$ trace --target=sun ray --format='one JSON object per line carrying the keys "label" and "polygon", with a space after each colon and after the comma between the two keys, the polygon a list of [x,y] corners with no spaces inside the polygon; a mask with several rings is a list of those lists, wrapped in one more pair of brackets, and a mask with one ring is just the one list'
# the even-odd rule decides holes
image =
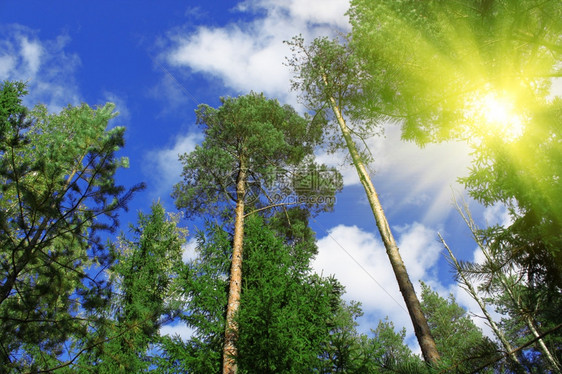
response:
{"label": "sun ray", "polygon": [[468,119],[470,119],[478,134],[485,137],[500,137],[506,142],[512,142],[517,140],[523,135],[524,129],[524,118],[523,114],[519,113],[513,101],[508,94],[493,92],[482,93],[476,93],[474,99],[470,100],[468,105],[467,114]]}

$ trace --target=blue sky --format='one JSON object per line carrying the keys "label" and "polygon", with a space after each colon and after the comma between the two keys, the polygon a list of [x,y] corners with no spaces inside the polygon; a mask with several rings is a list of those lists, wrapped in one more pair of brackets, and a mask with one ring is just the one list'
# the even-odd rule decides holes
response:
{"label": "blue sky", "polygon": [[[283,63],[290,52],[282,42],[300,33],[309,41],[314,37],[350,30],[345,13],[349,2],[342,0],[281,1],[271,0],[184,2],[167,0],[151,1],[45,1],[5,0],[0,3],[0,80],[13,79],[28,81],[31,94],[26,98],[26,104],[45,103],[53,112],[66,105],[85,102],[93,106],[113,101],[121,114],[112,125],[127,126],[126,145],[121,154],[130,158],[130,169],[118,172],[119,182],[130,186],[143,180],[149,186],[131,202],[130,213],[122,215],[122,228],[134,221],[139,210],[147,211],[153,201],[160,199],[169,211],[176,211],[170,196],[172,185],[178,182],[181,170],[177,154],[191,151],[203,136],[195,124],[194,110],[199,102],[217,106],[221,96],[234,96],[254,90],[299,108],[295,92],[289,92],[291,72]],[[467,229],[452,205],[453,195],[463,196],[463,188],[455,181],[466,174],[470,161],[469,149],[461,143],[431,145],[422,149],[400,140],[399,127],[382,124],[387,135],[366,140],[376,159],[370,166],[374,183],[399,245],[413,283],[424,280],[445,296],[452,292],[460,304],[478,313],[467,296],[454,283],[436,234],[441,231],[460,259],[472,260],[479,255]],[[313,265],[316,271],[335,275],[346,286],[348,298],[362,302],[365,315],[359,320],[362,332],[376,327],[379,319],[389,316],[396,326],[408,328],[408,342],[415,346],[412,329],[362,188],[344,153],[330,155],[318,152],[321,161],[338,167],[344,176],[345,188],[338,196],[335,211],[317,216],[311,223],[318,236],[319,255]],[[507,223],[506,211],[500,207],[484,208],[470,201],[474,217],[481,223]],[[165,328],[166,332],[187,332],[180,326]],[[186,248],[186,257],[193,255],[191,242]],[[193,228],[193,223],[184,220],[183,224]]]}

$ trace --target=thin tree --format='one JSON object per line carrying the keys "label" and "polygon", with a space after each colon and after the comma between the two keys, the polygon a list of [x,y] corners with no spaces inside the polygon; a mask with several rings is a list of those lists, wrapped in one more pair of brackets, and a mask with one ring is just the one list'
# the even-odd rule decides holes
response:
{"label": "thin tree", "polygon": [[[365,155],[361,155],[352,136],[353,132],[360,137],[372,131],[376,122],[376,118],[359,118],[353,108],[353,101],[361,94],[358,83],[363,77],[363,73],[349,49],[335,41],[324,38],[314,40],[310,46],[306,48],[303,37],[296,37],[289,43],[295,56],[287,62],[294,69],[296,77],[293,82],[293,88],[303,91],[302,97],[307,105],[323,113],[327,107],[333,114],[344,142],[365,191],[380,234],[393,270],[413,324],[425,361],[433,365],[439,361],[439,354],[412,284],[374,186],[372,182],[364,161]],[[350,119],[356,123],[363,122],[365,128],[357,127],[354,132],[347,124],[343,112],[347,108]],[[331,133],[328,140],[332,146],[340,146],[340,138]]]}
{"label": "thin tree", "polygon": [[520,361],[514,353],[512,353],[513,348],[505,336],[505,335],[491,316],[486,307],[486,303],[480,296],[470,280],[465,274],[460,264],[452,251],[440,233],[438,233],[439,238],[447,252],[449,261],[454,268],[455,269],[457,281],[461,286],[477,303],[492,330],[506,351],[510,353],[508,357],[516,364],[520,366]]}
{"label": "thin tree", "polygon": [[[530,308],[518,290],[521,285],[527,283],[526,277],[517,267],[516,263],[510,258],[508,253],[499,253],[484,242],[482,232],[474,221],[470,212],[467,208],[463,209],[457,205],[457,209],[470,230],[474,239],[484,256],[485,260],[483,264],[465,263],[459,263],[459,271],[467,276],[479,277],[484,279],[484,287],[488,290],[492,289],[494,283],[498,284],[501,291],[515,310],[516,317],[522,320],[536,340],[539,348],[554,371],[560,373],[562,368],[556,357],[547,346],[539,330],[539,324],[532,314],[537,311],[532,309],[541,307],[537,299]],[[513,351],[509,348],[508,352]]]}

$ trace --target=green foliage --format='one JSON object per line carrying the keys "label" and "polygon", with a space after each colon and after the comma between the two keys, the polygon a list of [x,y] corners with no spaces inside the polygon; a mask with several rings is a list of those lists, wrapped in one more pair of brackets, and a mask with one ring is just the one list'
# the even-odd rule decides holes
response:
{"label": "green foliage", "polygon": [[[269,190],[267,182],[274,183],[278,175],[292,172],[291,167],[303,170],[322,170],[333,174],[337,173],[322,166],[315,165],[311,158],[314,146],[318,143],[321,132],[319,121],[301,117],[289,105],[282,106],[275,100],[270,100],[259,94],[252,93],[236,98],[221,98],[222,105],[216,109],[206,105],[200,105],[196,111],[198,124],[203,125],[206,137],[202,144],[189,154],[180,155],[180,160],[184,166],[182,175],[183,181],[175,186],[173,196],[176,200],[176,206],[190,215],[206,212],[216,212],[223,202],[237,201],[236,182],[240,169],[247,173],[245,201],[261,207],[283,202],[275,199],[274,193],[287,194],[294,196],[306,196],[312,194],[333,196],[342,186],[320,185],[321,189],[283,190]],[[313,200],[304,198],[305,205],[322,207],[328,209],[334,204],[324,204],[306,203]],[[293,187],[289,184],[282,187]]]}
{"label": "green foliage", "polygon": [[[362,108],[362,99],[365,95],[364,88],[361,82],[369,79],[367,73],[346,39],[340,40],[331,40],[325,37],[315,39],[307,46],[302,36],[298,36],[286,42],[290,46],[293,56],[287,60],[287,65],[292,68],[294,75],[292,82],[292,89],[299,92],[301,101],[319,118],[332,119],[323,127],[324,141],[330,152],[345,147],[339,128],[333,114],[330,103],[333,98],[341,112],[345,114],[353,135],[363,138],[376,132],[381,118],[388,118],[380,112],[372,112],[366,115]],[[366,149],[361,156],[366,161],[370,160],[370,153]],[[371,96],[371,100],[377,100],[377,96]]]}
{"label": "green foliage", "polygon": [[[309,263],[316,252],[313,237],[306,223],[298,221],[299,212],[292,213],[288,210],[292,222],[281,224],[282,213],[268,221],[257,215],[250,216],[245,223],[245,253],[241,305],[237,319],[239,327],[238,347],[239,351],[238,362],[239,371],[243,373],[279,373],[332,372],[336,371],[353,372],[351,368],[358,363],[361,337],[356,333],[354,320],[361,312],[357,305],[345,305],[341,299],[343,288],[333,277],[325,278],[311,273]],[[191,338],[183,343],[178,337],[165,340],[163,362],[172,363],[163,372],[177,372],[183,370],[195,373],[217,373],[221,371],[222,350],[225,322],[225,308],[228,291],[228,281],[232,236],[216,225],[209,223],[205,234],[199,233],[198,257],[189,264],[189,274],[183,278],[185,297],[188,304],[187,310],[181,317],[194,332]],[[345,351],[350,345],[358,352],[354,355]]]}
{"label": "green foliage", "polygon": [[[536,337],[532,330],[536,330],[540,335],[562,324],[562,319],[559,312],[562,305],[562,298],[555,295],[543,285],[530,285],[515,274],[500,280],[495,276],[488,290],[489,298],[488,300],[496,306],[496,310],[503,315],[500,325],[514,346],[519,347],[523,346]],[[525,369],[534,372],[547,372],[554,367],[545,354],[544,348],[537,342],[518,352],[518,357]],[[559,364],[562,360],[562,334],[559,330],[545,336],[541,339],[549,353],[553,355],[555,361]]]}
{"label": "green foliage", "polygon": [[[186,231],[177,227],[178,217],[167,214],[161,204],[154,204],[149,215],[139,214],[137,226],[131,226],[132,240],[123,235],[110,248],[115,254],[116,262],[109,275],[115,289],[113,294],[107,323],[102,330],[92,331],[86,342],[82,340],[81,345],[87,348],[94,341],[107,340],[104,344],[95,346],[79,359],[78,368],[86,365],[95,367],[95,373],[126,373],[146,371],[153,361],[148,351],[159,341],[159,327],[173,320],[183,307],[178,283],[184,267],[182,255]],[[102,311],[97,308],[96,313]]]}
{"label": "green foliage", "polygon": [[180,295],[186,302],[185,311],[178,317],[189,327],[195,330],[192,335],[186,343],[179,336],[171,337],[163,337],[161,344],[162,348],[162,359],[157,362],[162,372],[173,373],[185,371],[195,373],[219,373],[221,369],[222,351],[225,327],[225,314],[228,292],[228,277],[230,266],[230,258],[232,250],[231,236],[218,225],[208,222],[206,232],[201,231],[196,234],[197,244],[197,257],[187,264],[187,268],[180,277],[179,281],[182,289]]}
{"label": "green foliage", "polygon": [[[381,111],[402,120],[404,138],[423,144],[451,139],[465,139],[472,145],[474,160],[468,177],[462,179],[473,198],[487,206],[500,203],[509,209],[513,223],[508,227],[494,227],[480,232],[482,239],[497,255],[499,268],[509,263],[521,268],[532,285],[546,284],[551,296],[559,298],[562,287],[562,208],[560,204],[562,164],[561,116],[562,100],[548,97],[552,79],[560,75],[562,52],[562,3],[558,1],[525,0],[459,1],[377,1],[353,0],[349,13],[352,25],[351,47],[369,75],[361,81],[365,94],[362,109],[367,113]],[[500,118],[498,129],[488,122],[481,103],[489,94],[507,98],[517,119]],[[521,124],[518,136],[509,136],[507,125],[511,120]]]}
{"label": "green foliage", "polygon": [[388,321],[388,316],[384,321],[380,321],[376,329],[372,331],[374,335],[372,339],[372,345],[374,350],[373,354],[378,362],[382,367],[391,362],[400,362],[405,363],[410,362],[419,364],[423,363],[420,359],[412,355],[411,350],[404,343],[406,332],[405,328],[398,332],[395,331],[392,321]]}
{"label": "green foliage", "polygon": [[250,217],[246,226],[246,242],[245,246],[247,258],[244,264],[244,276],[241,303],[242,307],[238,316],[240,326],[239,347],[240,357],[238,361],[242,372],[255,373],[294,372],[307,372],[321,363],[319,355],[327,341],[334,322],[331,317],[337,313],[343,289],[334,278],[323,278],[316,275],[310,275],[309,263],[312,255],[310,248],[298,248],[307,252],[293,257],[285,244],[270,230],[264,230],[263,221],[259,216]]}
{"label": "green foliage", "polygon": [[25,94],[25,84],[5,82],[2,87],[0,102],[4,105],[1,109],[0,187],[0,268],[2,272],[0,287],[0,359],[6,368],[36,371],[72,357],[75,351],[64,343],[73,336],[83,337],[88,334],[90,320],[84,316],[89,309],[106,303],[108,296],[106,279],[92,271],[109,265],[111,259],[100,243],[97,233],[101,230],[111,230],[116,227],[118,210],[125,209],[128,200],[141,185],[128,190],[114,183],[114,173],[124,163],[115,157],[115,152],[123,146],[123,128],[106,129],[108,121],[115,116],[113,103],[95,110],[84,104],[78,107],[69,106],[57,114],[48,114],[44,106],[38,106],[31,111],[24,108],[18,95]]}
{"label": "green foliage", "polygon": [[[0,152],[5,152],[5,146],[4,142],[9,139],[9,134],[16,123],[25,119],[25,115],[27,112],[27,108],[23,106],[21,98],[27,94],[26,85],[21,82],[14,82],[6,81],[2,83],[2,89],[0,93]],[[25,125],[21,124],[19,124],[23,128],[27,127]]]}
{"label": "green foliage", "polygon": [[[455,137],[468,137],[476,135],[464,126],[475,119],[465,111],[473,97],[488,91],[509,92],[515,96],[515,107],[530,109],[546,95],[552,73],[556,74],[562,50],[560,42],[562,7],[558,1],[525,0],[521,1],[500,0],[482,1],[439,1],[392,0],[384,1],[352,0],[349,13],[352,29],[351,46],[362,61],[370,79],[362,81],[368,94],[364,103],[366,109],[381,109],[386,113],[404,119],[404,138],[421,143]],[[374,108],[369,104],[372,99],[375,103]]]}
{"label": "green foliage", "polygon": [[497,354],[497,347],[488,338],[484,337],[481,330],[476,327],[463,308],[458,305],[451,294],[447,300],[440,296],[428,286],[422,282],[422,308],[427,318],[438,349],[442,358],[441,366],[448,367],[457,372],[469,372],[494,358]]}
{"label": "green foliage", "polygon": [[[562,286],[562,235],[562,203],[559,198],[562,194],[562,187],[559,181],[562,174],[562,141],[559,136],[562,132],[562,100],[558,99],[535,115],[533,126],[529,126],[519,141],[506,144],[499,142],[482,150],[477,155],[470,175],[463,180],[473,196],[481,202],[488,205],[498,202],[505,204],[510,210],[513,222],[509,227],[494,227],[481,232],[483,239],[498,252],[511,249],[509,256],[527,270],[529,277],[538,283],[544,282],[560,290]],[[526,248],[523,252],[517,248]]]}

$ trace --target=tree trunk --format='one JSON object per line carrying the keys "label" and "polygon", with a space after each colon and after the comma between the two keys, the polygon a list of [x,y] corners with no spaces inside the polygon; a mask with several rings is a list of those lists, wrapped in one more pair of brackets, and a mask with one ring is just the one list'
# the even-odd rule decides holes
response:
{"label": "tree trunk", "polygon": [[236,190],[237,196],[235,212],[235,219],[233,243],[233,249],[230,274],[229,292],[226,316],[225,341],[223,351],[223,374],[237,374],[237,368],[236,359],[237,353],[236,342],[238,335],[238,326],[235,320],[236,315],[240,305],[240,300],[242,277],[242,267],[244,224],[244,210],[245,186],[247,177],[245,163],[241,158],[239,172],[237,178]]}
{"label": "tree trunk", "polygon": [[499,339],[507,353],[508,353],[511,360],[519,366],[521,363],[514,352],[512,347],[503,333],[499,328],[487,310],[484,301],[481,299],[476,290],[465,275],[461,267],[453,253],[442,236],[438,233],[440,239],[445,248],[448,252],[452,262],[456,269],[457,274],[462,278],[460,282],[465,286],[467,291],[478,304],[485,317],[497,338]]}
{"label": "tree trunk", "polygon": [[[536,330],[534,322],[532,318],[525,309],[521,303],[520,298],[515,295],[506,275],[501,270],[496,274],[504,290],[519,311],[520,315],[535,338],[536,338],[540,348],[543,352],[551,365],[553,370],[558,373],[562,372],[560,365],[556,359],[545,344],[538,331]],[[467,208],[466,210],[466,215],[457,204],[457,209],[468,226],[476,242],[489,263],[493,263],[493,258],[482,241],[477,234],[478,229]]]}
{"label": "tree trunk", "polygon": [[375,189],[358,152],[349,130],[334,97],[330,97],[331,108],[337,120],[361,182],[366,192],[378,228],[400,289],[414,327],[415,333],[423,354],[425,361],[430,364],[435,364],[439,361],[440,357],[426,319],[421,309],[421,306],[409,277],[379,200]]}

